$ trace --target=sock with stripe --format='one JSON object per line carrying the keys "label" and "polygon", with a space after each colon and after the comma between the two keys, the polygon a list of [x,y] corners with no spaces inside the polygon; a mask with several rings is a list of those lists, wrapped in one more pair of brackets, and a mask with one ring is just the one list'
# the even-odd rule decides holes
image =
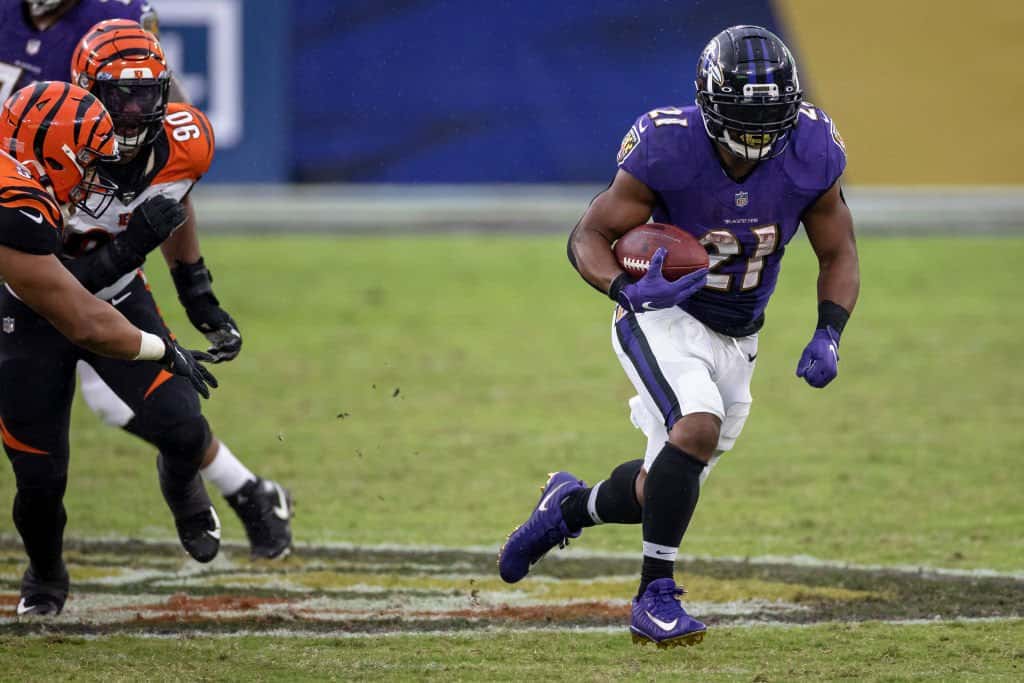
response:
{"label": "sock with stripe", "polygon": [[643,459],[637,459],[621,464],[613,470],[608,479],[598,482],[594,487],[579,490],[565,497],[561,504],[563,517],[569,529],[576,530],[604,523],[637,524],[641,522],[642,510],[635,493],[635,481],[643,466]]}
{"label": "sock with stripe", "polygon": [[706,464],[667,441],[652,465],[645,482],[642,517],[643,533],[643,564],[638,596],[642,596],[649,583],[657,579],[673,577],[674,564],[680,544],[698,502],[701,474]]}

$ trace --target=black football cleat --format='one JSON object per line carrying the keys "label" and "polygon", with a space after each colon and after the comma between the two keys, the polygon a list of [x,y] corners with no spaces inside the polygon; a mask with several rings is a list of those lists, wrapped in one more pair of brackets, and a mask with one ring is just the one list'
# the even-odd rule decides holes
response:
{"label": "black football cleat", "polygon": [[274,481],[257,478],[248,482],[237,492],[225,498],[243,523],[251,546],[251,554],[254,559],[270,559],[286,557],[290,553],[292,540],[290,521],[293,515],[292,501],[290,492]]}
{"label": "black football cleat", "polygon": [[60,614],[66,601],[69,589],[69,578],[65,565],[61,563],[59,574],[52,578],[42,578],[37,576],[31,566],[24,572],[21,584],[21,596],[16,608],[16,616],[56,616]]}
{"label": "black football cleat", "polygon": [[197,561],[203,563],[211,562],[219,552],[221,533],[221,528],[219,519],[212,505],[206,510],[186,518],[174,520],[181,544],[191,557]]}

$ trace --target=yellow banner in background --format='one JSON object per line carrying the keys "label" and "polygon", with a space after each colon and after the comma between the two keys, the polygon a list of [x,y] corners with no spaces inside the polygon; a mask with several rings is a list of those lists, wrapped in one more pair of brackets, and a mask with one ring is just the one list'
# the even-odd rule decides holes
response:
{"label": "yellow banner in background", "polygon": [[851,1],[773,0],[788,43],[796,52],[803,82],[811,100],[832,116],[847,142],[849,157],[847,179],[858,184],[918,185],[953,184],[1007,185],[1024,183],[1024,2],[1017,0],[855,0]]}

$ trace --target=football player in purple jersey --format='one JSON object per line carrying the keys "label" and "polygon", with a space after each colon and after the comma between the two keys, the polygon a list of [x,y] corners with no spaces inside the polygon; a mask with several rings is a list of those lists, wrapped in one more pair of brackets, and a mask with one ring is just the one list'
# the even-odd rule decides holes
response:
{"label": "football player in purple jersey", "polygon": [[[96,23],[112,19],[129,19],[157,36],[159,31],[157,14],[148,0],[0,0],[0,102],[16,89],[39,80],[66,81],[70,79],[72,56],[77,45]],[[287,556],[291,543],[291,503],[287,490],[275,482],[255,475],[220,439],[213,437],[206,448],[200,470],[204,480],[215,485],[239,516],[247,532],[254,557],[269,558]],[[189,216],[185,224],[159,246],[172,273],[180,299],[194,325],[211,343],[210,352],[218,362],[233,360],[240,352],[243,339],[232,317],[220,305],[209,286],[210,274],[201,256],[196,220],[191,197],[181,200]],[[105,423],[139,434],[134,413],[98,375],[88,363],[82,362],[78,367],[84,399]],[[164,103],[188,101],[172,74]],[[120,168],[125,168],[138,151],[123,143]],[[82,87],[92,88],[90,83],[80,83]],[[149,154],[153,145],[142,151]]]}
{"label": "football player in purple jersey", "polygon": [[[678,600],[684,591],[674,582],[674,561],[709,470],[738,438],[751,406],[750,386],[765,309],[775,286],[784,249],[802,223],[819,262],[817,326],[797,365],[796,375],[820,389],[837,377],[840,336],[859,295],[859,271],[852,217],[839,186],[846,161],[844,144],[832,120],[822,110],[805,101],[793,56],[777,35],[757,26],[734,26],[714,36],[698,59],[695,106],[657,108],[639,117],[626,134],[617,157],[619,169],[610,187],[595,198],[569,237],[569,258],[583,279],[616,302],[611,344],[638,394],[630,402],[632,422],[648,437],[645,457],[618,465],[607,478],[590,487],[564,470],[551,475],[532,514],[510,536],[498,555],[499,572],[506,582],[519,582],[546,552],[580,535],[584,528],[605,523],[642,525],[643,559],[639,589],[633,601],[631,629],[633,641],[667,647],[701,642],[707,627],[687,614]],[[644,277],[635,281],[619,266],[610,246],[627,231],[651,218],[690,231],[710,252],[710,267],[670,282],[661,277],[659,252]]]}

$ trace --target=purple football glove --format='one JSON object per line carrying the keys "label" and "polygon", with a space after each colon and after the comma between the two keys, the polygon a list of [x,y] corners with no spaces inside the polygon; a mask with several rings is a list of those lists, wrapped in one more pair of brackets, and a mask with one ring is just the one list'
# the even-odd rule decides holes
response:
{"label": "purple football glove", "polygon": [[837,376],[839,359],[838,355],[839,335],[830,325],[823,329],[817,329],[803,352],[796,371],[797,377],[803,377],[810,386],[818,388],[823,388]]}
{"label": "purple football glove", "polygon": [[708,269],[704,268],[670,282],[662,274],[662,267],[667,251],[664,247],[657,249],[651,260],[647,273],[640,279],[625,285],[619,292],[616,299],[624,308],[636,313],[671,308],[680,304],[706,285]]}

